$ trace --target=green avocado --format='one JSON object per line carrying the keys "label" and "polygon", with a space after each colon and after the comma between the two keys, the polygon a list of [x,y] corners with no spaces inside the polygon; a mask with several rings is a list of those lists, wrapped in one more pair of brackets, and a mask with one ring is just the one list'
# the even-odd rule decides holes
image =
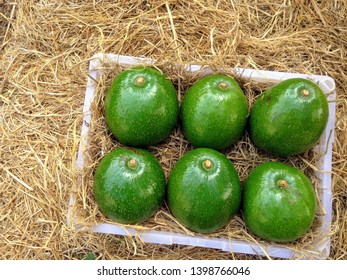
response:
{"label": "green avocado", "polygon": [[96,169],[94,176],[94,196],[97,204],[102,213],[107,217],[115,221],[126,224],[131,224],[144,221],[151,217],[160,206],[164,198],[166,185],[166,179],[162,167],[154,156],[146,150],[120,147],[111,151],[101,160]]}
{"label": "green avocado", "polygon": [[251,109],[249,120],[249,128],[250,136],[255,145],[261,149],[277,156],[284,157],[299,154],[308,150],[316,144],[325,128],[328,120],[328,106],[327,99],[322,90],[316,84],[309,80],[300,78],[294,78],[283,81],[267,90],[260,96],[255,101]]}
{"label": "green avocado", "polygon": [[246,180],[243,190],[242,211],[246,226],[256,235],[266,240],[278,242],[290,242],[294,241],[303,235],[311,228],[315,216],[316,206],[316,201],[315,194],[309,179],[299,170],[287,164],[276,162],[266,162],[253,169]]}
{"label": "green avocado", "polygon": [[222,74],[211,74],[200,79],[190,87],[184,96],[181,107],[181,114],[182,130],[185,137],[193,146],[210,148],[218,150],[229,147],[239,139],[245,128],[248,114],[248,107],[246,98],[241,88],[233,78]]}
{"label": "green avocado", "polygon": [[215,150],[207,148],[198,148],[190,151],[180,158],[172,170],[169,179],[167,193],[167,200],[169,208],[171,212],[181,224],[195,232],[204,233],[211,233],[223,227],[233,216],[239,209],[241,198],[241,191],[239,178],[231,162],[222,154]]}
{"label": "green avocado", "polygon": [[168,137],[176,125],[179,113],[179,107],[177,93],[172,83],[164,74],[153,68],[142,66],[135,66],[124,71],[117,76],[113,81],[111,86],[107,92],[105,99],[105,116],[106,122],[110,130],[119,142],[127,146],[140,147],[144,147],[156,144]]}

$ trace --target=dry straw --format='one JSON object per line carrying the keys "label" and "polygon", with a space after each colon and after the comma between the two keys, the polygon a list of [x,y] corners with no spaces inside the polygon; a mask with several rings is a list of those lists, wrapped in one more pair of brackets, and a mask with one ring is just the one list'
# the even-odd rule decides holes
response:
{"label": "dry straw", "polygon": [[[215,1],[42,1],[0,1],[0,138],[0,250],[2,259],[79,259],[92,250],[100,259],[256,259],[260,257],[178,245],[172,246],[145,244],[138,239],[73,231],[66,223],[69,196],[72,190],[76,191],[78,175],[74,166],[79,142],[88,60],[95,52],[109,52],[157,59],[159,67],[174,80],[181,93],[193,80],[182,79],[185,73],[175,71],[169,67],[173,63],[194,63],[223,68],[238,67],[328,75],[335,79],[337,87],[337,110],[336,133],[333,154],[333,214],[331,259],[347,259],[347,181],[346,177],[347,131],[346,51],[347,41],[346,15],[347,5],[345,1],[310,1],[298,0],[252,1],[225,0]],[[94,223],[103,219],[94,204],[90,191],[93,169],[104,153],[117,144],[109,138],[102,117],[102,94],[117,69],[112,66],[98,87],[97,98],[93,104],[93,120],[89,168],[84,170],[83,188],[78,192],[80,215],[88,223]],[[265,159],[266,155],[257,152],[245,135],[236,146],[225,152],[237,168],[243,180],[251,168]],[[161,146],[150,148],[164,166],[167,175],[174,162],[190,147],[177,129]],[[156,216],[141,226],[159,229],[169,228],[179,232],[186,232],[163,207]],[[229,232],[234,236],[248,240],[256,238],[248,234],[238,215],[220,234],[227,236]],[[291,158],[290,163],[301,168],[307,175],[312,176],[315,154],[309,153],[299,158]],[[240,80],[250,104],[266,85],[251,84]],[[312,232],[291,246],[300,249],[310,242]],[[252,155],[252,161],[244,162]]]}

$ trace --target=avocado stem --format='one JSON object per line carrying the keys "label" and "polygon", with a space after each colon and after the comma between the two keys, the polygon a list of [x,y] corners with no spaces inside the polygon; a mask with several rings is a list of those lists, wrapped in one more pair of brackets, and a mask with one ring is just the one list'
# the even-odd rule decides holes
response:
{"label": "avocado stem", "polygon": [[288,184],[286,180],[279,180],[277,183],[277,185],[283,188],[289,187],[288,186]]}
{"label": "avocado stem", "polygon": [[202,166],[203,164],[203,168],[206,170],[209,170],[213,167],[213,163],[209,160],[208,159],[204,161],[203,160]]}
{"label": "avocado stem", "polygon": [[220,89],[224,90],[228,88],[228,84],[224,82],[220,82],[218,85]]}
{"label": "avocado stem", "polygon": [[305,97],[309,96],[310,94],[309,90],[305,89],[304,88],[301,92],[301,95]]}
{"label": "avocado stem", "polygon": [[140,86],[144,84],[145,82],[145,78],[141,76],[137,77],[136,76],[135,83]]}
{"label": "avocado stem", "polygon": [[138,167],[138,163],[137,162],[135,159],[130,159],[127,163],[128,168],[132,169],[136,169]]}

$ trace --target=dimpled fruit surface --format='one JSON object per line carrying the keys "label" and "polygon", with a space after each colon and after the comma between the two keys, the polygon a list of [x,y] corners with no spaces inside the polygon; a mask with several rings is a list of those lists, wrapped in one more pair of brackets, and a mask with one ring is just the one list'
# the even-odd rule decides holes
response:
{"label": "dimpled fruit surface", "polygon": [[108,90],[105,99],[105,116],[106,122],[110,130],[119,142],[127,146],[142,147],[153,145],[163,140],[170,135],[177,123],[179,108],[177,93],[172,83],[166,76],[156,69],[143,66],[135,66],[124,71],[117,76],[113,81],[111,86]]}
{"label": "dimpled fruit surface", "polygon": [[244,131],[248,114],[248,105],[244,93],[236,81],[231,77],[221,74],[213,74],[200,79],[190,87],[184,96],[181,107],[181,116],[182,130],[185,137],[194,147],[204,147],[219,150],[230,146],[237,141]]}
{"label": "dimpled fruit surface", "polygon": [[328,120],[328,104],[327,99],[322,90],[316,84],[309,80],[300,78],[295,78],[283,81],[267,90],[256,99],[251,109],[249,120],[249,130],[251,138],[256,146],[265,151],[277,156],[284,157],[299,154],[306,151],[315,145],[319,139],[325,128]]}
{"label": "dimpled fruit surface", "polygon": [[307,176],[298,169],[286,164],[277,162],[266,162],[255,167],[249,175],[245,183],[243,191],[243,196],[242,209],[244,220],[248,228],[256,235],[266,240],[278,242],[289,242],[294,241],[306,233],[312,225],[315,216],[316,204],[315,194],[312,186]]}
{"label": "dimpled fruit surface", "polygon": [[104,215],[109,218],[120,223],[131,224],[144,221],[151,217],[158,209],[163,202],[166,185],[165,175],[161,166],[155,157],[149,152],[145,150],[119,147],[111,151],[101,160],[96,169],[94,176],[94,197],[99,208]]}
{"label": "dimpled fruit surface", "polygon": [[193,231],[201,233],[208,233],[213,232],[223,227],[233,216],[239,209],[241,197],[241,193],[239,177],[232,164],[224,155],[215,150],[207,148],[197,148],[187,153],[177,162],[172,171],[169,178],[167,194],[168,204],[171,212],[181,224]]}

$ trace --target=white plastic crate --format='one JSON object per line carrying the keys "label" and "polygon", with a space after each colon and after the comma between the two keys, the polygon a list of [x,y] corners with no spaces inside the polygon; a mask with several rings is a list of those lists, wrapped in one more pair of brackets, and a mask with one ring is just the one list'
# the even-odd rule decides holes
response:
{"label": "white plastic crate", "polygon": [[[166,231],[145,230],[137,231],[131,227],[122,226],[106,223],[98,224],[87,229],[94,232],[128,236],[129,235],[140,237],[143,242],[169,245],[176,244],[218,249],[231,252],[283,258],[301,258],[324,259],[328,257],[330,252],[330,231],[332,216],[332,199],[331,180],[332,158],[332,145],[334,138],[335,108],[335,101],[336,96],[334,80],[330,77],[326,76],[267,71],[263,71],[251,69],[235,68],[233,70],[236,75],[246,79],[262,82],[266,82],[277,83],[283,80],[296,77],[308,78],[317,83],[328,97],[329,103],[329,118],[327,126],[321,137],[319,144],[315,148],[317,152],[324,155],[318,163],[316,175],[318,180],[319,197],[325,213],[320,217],[321,221],[321,225],[317,230],[320,234],[315,236],[314,245],[310,250],[309,258],[306,254],[300,257],[300,250],[293,250],[280,244],[271,247],[267,244],[247,242],[222,238],[213,238],[202,236],[191,236],[183,234]],[[83,111],[84,115],[81,134],[81,141],[78,152],[77,161],[77,169],[82,169],[84,162],[84,152],[82,147],[87,147],[89,129],[91,121],[91,115],[90,108],[96,87],[98,81],[100,77],[103,63],[117,63],[125,67],[129,67],[139,64],[152,64],[156,62],[146,58],[140,58],[111,54],[106,54],[98,53],[91,58],[89,66],[89,71]],[[76,229],[80,229],[79,225],[74,223],[73,219],[74,217],[73,208],[75,200],[72,194],[69,204],[68,224],[73,224]],[[211,69],[197,65],[187,65],[186,70],[191,72],[202,71],[206,74],[213,71]]]}

